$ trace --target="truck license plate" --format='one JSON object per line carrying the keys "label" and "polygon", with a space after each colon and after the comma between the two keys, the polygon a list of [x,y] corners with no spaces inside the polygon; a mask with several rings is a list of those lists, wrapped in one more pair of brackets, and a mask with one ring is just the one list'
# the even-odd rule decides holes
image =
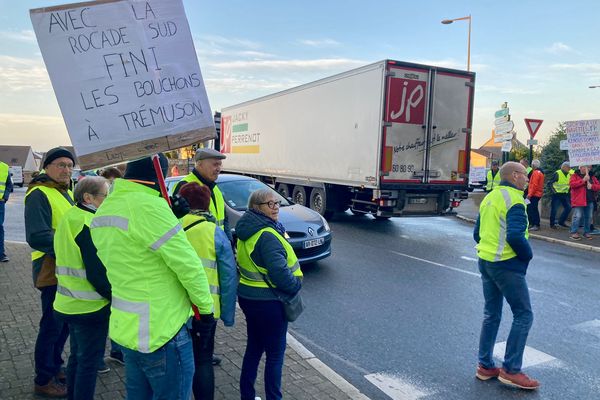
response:
{"label": "truck license plate", "polygon": [[427,203],[427,199],[425,198],[410,198],[409,200],[409,204],[425,204]]}
{"label": "truck license plate", "polygon": [[316,239],[315,239],[304,241],[303,246],[304,249],[310,248],[322,245],[324,242],[324,238],[318,238]]}

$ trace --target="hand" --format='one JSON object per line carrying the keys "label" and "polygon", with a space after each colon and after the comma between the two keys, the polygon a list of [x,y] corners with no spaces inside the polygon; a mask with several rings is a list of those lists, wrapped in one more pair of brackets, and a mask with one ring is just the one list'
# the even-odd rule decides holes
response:
{"label": "hand", "polygon": [[171,208],[174,214],[178,219],[184,216],[189,213],[190,209],[189,205],[186,199],[181,197],[178,193],[170,198],[171,200]]}
{"label": "hand", "polygon": [[587,185],[587,189],[590,189],[591,191],[592,187],[592,184],[588,182]]}

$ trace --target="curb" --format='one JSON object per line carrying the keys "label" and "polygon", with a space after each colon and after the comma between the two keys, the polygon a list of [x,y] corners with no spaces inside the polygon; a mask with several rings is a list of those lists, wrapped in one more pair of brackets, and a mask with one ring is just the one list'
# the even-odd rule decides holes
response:
{"label": "curb", "polygon": [[358,389],[351,384],[324,363],[320,360],[294,337],[288,332],[287,335],[287,343],[293,350],[297,352],[300,357],[306,361],[325,378],[328,380],[353,400],[370,400],[370,398],[361,393]]}
{"label": "curb", "polygon": [[[548,237],[541,235],[530,233],[529,237],[548,242],[553,243],[564,245],[568,247],[600,253],[600,247],[591,245],[587,245],[579,243],[575,243],[559,239]],[[466,222],[472,223],[474,224],[477,220],[459,215],[456,215],[457,218]]]}

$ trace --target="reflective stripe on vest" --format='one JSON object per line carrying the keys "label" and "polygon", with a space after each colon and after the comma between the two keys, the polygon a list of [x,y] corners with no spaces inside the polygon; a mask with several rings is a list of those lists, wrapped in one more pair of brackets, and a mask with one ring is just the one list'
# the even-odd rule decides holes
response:
{"label": "reflective stripe on vest", "polygon": [[[220,318],[221,304],[219,278],[216,257],[215,233],[216,225],[202,216],[192,214],[188,214],[182,218],[182,223],[188,240],[201,260],[209,284],[209,288],[213,301],[213,311],[215,318]],[[203,221],[199,223],[195,222]]]}
{"label": "reflective stripe on vest", "polygon": [[57,280],[57,291],[53,305],[54,309],[61,313],[71,315],[88,314],[98,311],[107,305],[109,301],[97,292],[92,284],[88,280],[80,248],[75,239],[90,222],[94,214],[77,207],[73,207],[66,212],[55,233],[54,248],[57,265],[55,269]]}
{"label": "reflective stripe on vest", "polygon": [[154,243],[151,245],[151,249],[155,251],[157,250],[165,243],[171,238],[177,234],[182,228],[182,226],[178,224],[174,227],[168,231]]}
{"label": "reflective stripe on vest", "polygon": [[148,303],[138,302],[132,302],[113,296],[112,298],[111,309],[130,314],[135,314],[138,318],[138,337],[137,350],[143,353],[149,353],[150,351],[149,347],[150,337],[150,308]]}
{"label": "reflective stripe on vest", "polygon": [[569,191],[569,185],[570,177],[573,175],[574,171],[570,170],[565,176],[564,172],[560,169],[556,171],[556,173],[558,178],[556,182],[553,183],[553,187],[556,193],[568,193]]}
{"label": "reflective stripe on vest", "polygon": [[[211,214],[215,217],[217,226],[224,230],[224,224],[225,212],[224,199],[222,193],[216,184],[211,191],[211,200],[209,206],[209,210]],[[204,183],[198,179],[196,175],[192,172],[183,178],[182,181],[187,183],[191,182],[195,182],[204,187]],[[214,196],[214,202],[212,194]]]}
{"label": "reflective stripe on vest", "polygon": [[[297,257],[292,247],[286,239],[282,236],[273,228],[263,228],[250,237],[246,242],[238,239],[237,246],[237,255],[240,273],[240,283],[252,287],[269,288],[269,285],[264,281],[263,274],[268,280],[268,273],[267,269],[254,263],[250,256],[253,252],[254,248],[260,237],[265,232],[271,232],[280,241],[286,252],[287,256],[286,258],[288,267],[294,276],[299,277],[303,276]],[[274,283],[270,281],[271,286],[276,287]]]}
{"label": "reflective stripe on vest", "polygon": [[0,198],[3,196],[6,189],[6,183],[8,179],[9,175],[9,168],[7,164],[2,162],[0,162]]}
{"label": "reflective stripe on vest", "polygon": [[[493,262],[503,261],[517,256],[514,251],[506,241],[507,229],[506,215],[511,208],[519,203],[525,207],[522,191],[516,189],[508,186],[500,186],[488,194],[483,200],[480,207],[480,230],[479,228],[480,241],[476,246],[479,257],[485,260]],[[524,237],[528,238],[528,232],[526,228]]]}
{"label": "reflective stripe on vest", "polygon": [[501,180],[499,171],[497,171],[495,176],[492,177],[492,172],[490,169],[487,173],[487,178],[486,191],[490,191],[492,190],[499,185]]}
{"label": "reflective stripe on vest", "polygon": [[[45,195],[51,208],[51,226],[54,232],[55,232],[64,214],[74,205],[72,192],[70,190],[67,192],[71,202],[57,189],[44,186],[35,186],[25,194],[25,198],[36,190],[41,190]],[[46,253],[36,250],[32,250],[32,261],[43,257]]]}
{"label": "reflective stripe on vest", "polygon": [[128,223],[129,223],[128,219],[123,217],[117,216],[100,216],[94,218],[90,224],[90,228],[107,227],[115,227],[125,231],[129,230],[128,229]]}

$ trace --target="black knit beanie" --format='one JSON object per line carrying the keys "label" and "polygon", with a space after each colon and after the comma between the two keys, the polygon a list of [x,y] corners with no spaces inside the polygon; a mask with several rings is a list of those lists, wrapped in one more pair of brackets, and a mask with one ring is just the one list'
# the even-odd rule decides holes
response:
{"label": "black knit beanie", "polygon": [[64,157],[69,158],[75,165],[75,159],[71,152],[66,149],[62,147],[57,147],[51,149],[46,153],[42,168],[45,168],[56,159]]}
{"label": "black knit beanie", "polygon": [[[129,162],[127,165],[124,177],[126,179],[132,179],[152,182],[158,185],[158,180],[151,157],[147,157],[139,160]],[[168,160],[163,153],[158,153],[163,176],[166,176],[168,169]]]}

